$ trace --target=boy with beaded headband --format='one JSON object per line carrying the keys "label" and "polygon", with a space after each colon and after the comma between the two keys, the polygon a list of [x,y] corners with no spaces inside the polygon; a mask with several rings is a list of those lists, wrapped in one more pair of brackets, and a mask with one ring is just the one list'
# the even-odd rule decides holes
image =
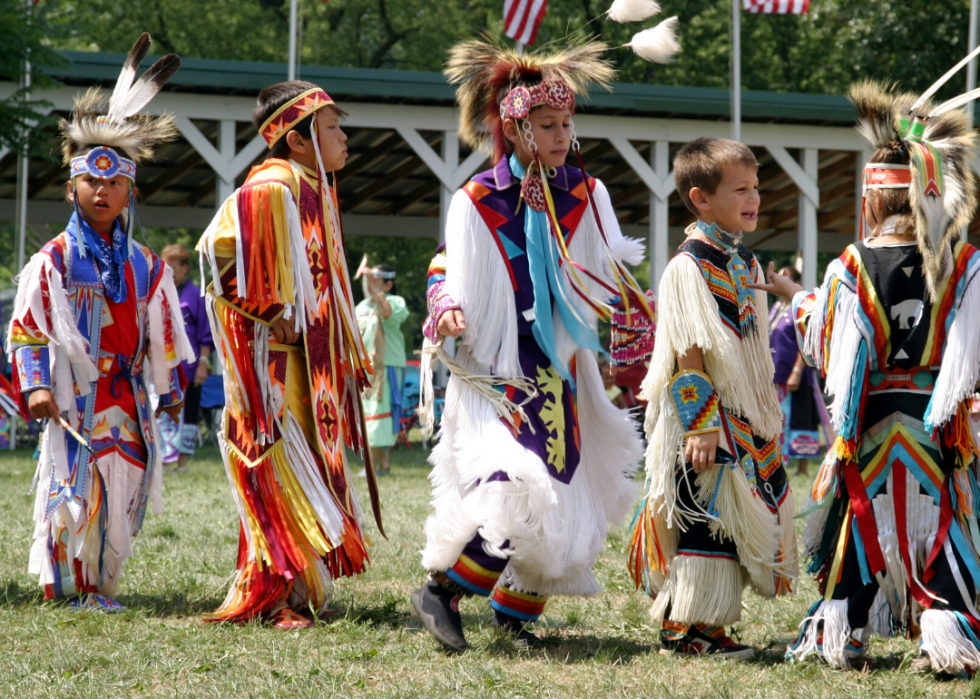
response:
{"label": "boy with beaded headband", "polygon": [[687,208],[699,218],[665,271],[659,287],[657,342],[643,390],[647,401],[647,495],[633,523],[628,564],[636,582],[655,598],[651,616],[661,623],[661,653],[751,658],[755,650],[730,640],[723,628],[740,620],[743,588],[748,584],[765,597],[789,593],[796,566],[796,541],[793,522],[793,502],[780,452],[781,412],[772,382],[773,368],[765,325],[766,295],[749,289],[749,282],[761,280],[762,271],[752,253],[741,244],[742,232],[755,230],[759,204],[757,162],[750,149],[733,141],[700,138],[684,146],[673,161],[677,188]]}
{"label": "boy with beaded headband", "polygon": [[195,358],[185,335],[172,271],[149,248],[132,241],[136,164],[152,157],[154,145],[177,135],[171,118],[137,115],[181,65],[174,54],[160,59],[134,84],[137,68],[149,49],[150,35],[142,34],[126,61],[107,107],[103,93],[94,89],[77,98],[71,121],[61,122],[65,163],[71,168],[67,194],[76,209],[65,231],[44,246],[22,271],[7,343],[23,417],[48,420],[41,441],[30,570],[39,577],[47,598],[72,598],[72,607],[115,612],[124,608],[113,599],[123,564],[141,527],[148,501],[161,513],[161,462],[156,424],[149,400],[150,383],[160,398],[158,411],[179,415],[187,382],[179,363]]}
{"label": "boy with beaded headband", "polygon": [[[569,148],[579,153],[572,123],[576,96],[592,81],[604,86],[614,75],[599,43],[590,43],[549,54],[517,54],[477,40],[453,48],[446,73],[451,82],[460,83],[461,136],[475,147],[492,148],[495,167],[472,178],[453,198],[447,221],[445,254],[439,253],[430,267],[425,345],[451,369],[440,441],[431,456],[434,512],[427,521],[422,563],[431,579],[411,599],[426,628],[446,647],[457,652],[467,648],[457,604],[461,595],[490,597],[495,623],[525,644],[540,643],[523,625],[540,617],[548,597],[556,595],[592,596],[601,590],[592,570],[610,523],[620,521],[636,494],[631,479],[643,447],[631,420],[608,401],[592,350],[599,350],[597,320],[609,318],[609,303],[619,304],[634,324],[649,323],[652,312],[623,264],[641,260],[641,244],[622,236],[605,186],[579,168],[564,165]],[[444,337],[462,338],[454,361],[440,349]]]}
{"label": "boy with beaded headband", "polygon": [[213,621],[242,621],[255,616],[271,617],[278,628],[306,628],[314,623],[299,612],[326,610],[335,577],[355,575],[366,570],[368,541],[347,462],[345,446],[364,451],[373,510],[380,529],[379,503],[367,445],[360,393],[368,384],[370,365],[358,328],[345,255],[336,188],[327,181],[327,173],[343,168],[347,155],[346,138],[338,122],[345,114],[321,88],[307,82],[293,81],[270,86],[260,93],[253,122],[268,143],[271,157],[250,172],[244,185],[225,202],[197,246],[211,268],[213,280],[207,295],[212,330],[225,374],[226,409],[219,441],[242,521],[237,575],[224,603],[209,619]]}

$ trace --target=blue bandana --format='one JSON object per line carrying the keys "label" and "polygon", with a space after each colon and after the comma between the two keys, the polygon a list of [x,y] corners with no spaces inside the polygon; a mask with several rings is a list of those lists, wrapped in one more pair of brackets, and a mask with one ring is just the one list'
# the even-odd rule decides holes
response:
{"label": "blue bandana", "polygon": [[76,212],[72,216],[66,229],[71,236],[84,245],[88,252],[93,255],[99,266],[101,279],[107,296],[114,302],[119,303],[125,301],[127,296],[127,285],[125,273],[126,257],[126,235],[116,220],[114,223],[110,243],[100,235]]}
{"label": "blue bandana", "polygon": [[[557,309],[568,332],[580,348],[602,351],[597,332],[585,322],[571,303],[570,293],[560,269],[560,261],[557,246],[552,240],[547,213],[536,211],[524,205],[525,229],[529,267],[533,288],[535,318],[532,324],[532,333],[539,346],[562,377],[570,381],[571,377],[568,363],[560,363],[555,345],[553,321],[553,306]],[[508,160],[512,174],[519,179],[523,178],[526,170],[513,153]]]}

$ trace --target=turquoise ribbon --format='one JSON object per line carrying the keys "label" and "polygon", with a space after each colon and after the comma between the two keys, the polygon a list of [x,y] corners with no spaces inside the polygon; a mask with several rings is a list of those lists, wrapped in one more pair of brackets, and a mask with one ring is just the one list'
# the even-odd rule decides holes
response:
{"label": "turquoise ribbon", "polygon": [[[524,206],[524,225],[530,274],[533,288],[535,318],[532,324],[532,333],[541,350],[546,354],[555,368],[564,379],[571,381],[571,374],[568,364],[559,361],[554,339],[553,308],[557,309],[568,333],[580,348],[603,351],[597,332],[584,321],[570,303],[571,293],[560,267],[560,259],[557,243],[549,239],[551,235],[547,213],[535,211],[528,206]],[[512,174],[520,180],[524,177],[526,170],[514,154],[509,157],[509,164]]]}

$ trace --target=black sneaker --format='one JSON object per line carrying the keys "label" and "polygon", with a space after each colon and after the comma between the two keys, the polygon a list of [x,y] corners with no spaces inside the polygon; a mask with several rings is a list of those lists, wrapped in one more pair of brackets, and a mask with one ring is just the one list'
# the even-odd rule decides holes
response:
{"label": "black sneaker", "polygon": [[706,634],[692,625],[684,638],[677,640],[667,639],[662,636],[660,654],[669,655],[708,656],[741,660],[748,660],[754,657],[756,653],[755,649],[749,646],[738,644],[725,634],[723,628],[717,627],[711,629],[712,633]]}
{"label": "black sneaker", "polygon": [[543,644],[542,640],[526,628],[526,622],[506,614],[494,608],[494,617],[492,621],[492,625],[501,629],[513,637],[516,646],[528,648],[540,648]]}
{"label": "black sneaker", "polygon": [[449,650],[462,653],[468,648],[463,632],[461,619],[458,609],[458,605],[461,595],[447,589],[435,580],[430,580],[422,587],[411,594],[411,602],[423,624],[433,637]]}

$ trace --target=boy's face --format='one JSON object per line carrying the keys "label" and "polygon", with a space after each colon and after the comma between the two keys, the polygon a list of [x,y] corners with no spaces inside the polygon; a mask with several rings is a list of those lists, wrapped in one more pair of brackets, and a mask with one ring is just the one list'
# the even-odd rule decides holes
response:
{"label": "boy's face", "polygon": [[75,177],[68,185],[68,195],[70,202],[76,200],[84,218],[101,232],[111,229],[111,222],[117,218],[128,204],[131,180],[121,175],[108,179],[95,177],[87,173]]}
{"label": "boy's face", "polygon": [[721,181],[713,194],[709,194],[698,188],[692,188],[690,198],[700,212],[700,218],[707,223],[714,223],[727,232],[751,232],[756,229],[760,202],[757,168],[740,163],[736,163],[726,167]]}
{"label": "boy's face", "polygon": [[332,172],[342,169],[345,165],[348,154],[346,145],[347,137],[340,127],[338,114],[327,106],[316,113],[316,134],[325,172]]}
{"label": "boy's face", "polygon": [[[564,165],[570,147],[572,130],[571,123],[572,115],[569,109],[556,109],[548,105],[543,105],[533,109],[528,118],[539,158],[544,166],[559,167]],[[509,121],[513,128],[505,128],[505,134],[513,144],[521,163],[533,161],[533,156],[527,148],[522,138],[518,138],[517,130],[522,128],[517,122]]]}

